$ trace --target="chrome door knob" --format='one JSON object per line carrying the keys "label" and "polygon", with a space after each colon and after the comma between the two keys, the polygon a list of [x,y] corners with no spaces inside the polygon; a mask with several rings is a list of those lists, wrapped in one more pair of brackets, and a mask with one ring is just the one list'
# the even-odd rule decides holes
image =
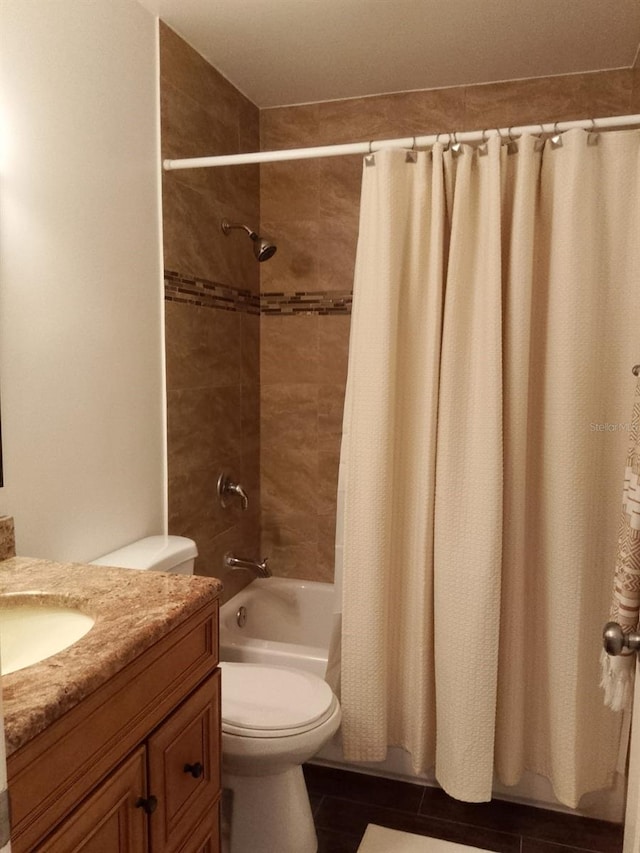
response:
{"label": "chrome door knob", "polygon": [[612,656],[620,655],[625,648],[635,651],[640,650],[640,634],[635,632],[625,634],[619,624],[614,622],[608,622],[605,626],[603,632],[603,645],[606,653]]}

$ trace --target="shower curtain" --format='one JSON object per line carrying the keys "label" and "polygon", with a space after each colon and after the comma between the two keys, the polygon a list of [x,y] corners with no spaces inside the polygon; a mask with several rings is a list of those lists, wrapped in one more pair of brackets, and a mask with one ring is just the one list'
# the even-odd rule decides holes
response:
{"label": "shower curtain", "polygon": [[604,707],[599,686],[600,631],[607,614],[617,535],[619,492],[627,441],[626,420],[633,384],[630,369],[640,358],[640,133],[636,130],[595,135],[573,129],[554,142],[526,136],[506,147],[497,137],[476,149],[463,145],[459,154],[436,144],[432,152],[381,151],[365,159],[340,472],[336,549],[338,586],[342,585],[342,634],[331,650],[329,670],[341,693],[345,758],[358,761],[383,761],[389,745],[407,749],[416,773],[435,767],[436,778],[450,795],[469,802],[490,800],[494,773],[506,785],[516,784],[526,770],[549,777],[558,800],[574,808],[583,793],[612,785],[621,733],[619,716]]}

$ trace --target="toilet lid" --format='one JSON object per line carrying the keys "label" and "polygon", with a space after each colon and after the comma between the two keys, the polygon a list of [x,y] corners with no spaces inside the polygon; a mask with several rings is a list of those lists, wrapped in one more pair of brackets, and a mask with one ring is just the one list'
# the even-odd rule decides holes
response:
{"label": "toilet lid", "polygon": [[302,733],[318,726],[333,713],[336,703],[335,697],[328,684],[313,674],[293,669],[252,664],[223,662],[220,666],[222,670],[222,727],[224,731],[248,736],[263,737]]}

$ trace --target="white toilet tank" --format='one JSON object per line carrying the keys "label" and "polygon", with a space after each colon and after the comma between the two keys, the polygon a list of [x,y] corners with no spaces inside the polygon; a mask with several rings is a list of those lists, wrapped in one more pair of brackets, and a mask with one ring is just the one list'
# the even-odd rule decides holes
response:
{"label": "white toilet tank", "polygon": [[195,542],[189,538],[172,535],[156,535],[141,539],[121,548],[106,554],[91,562],[91,565],[101,565],[144,570],[169,572],[174,574],[193,575],[194,571],[194,560],[198,553]]}

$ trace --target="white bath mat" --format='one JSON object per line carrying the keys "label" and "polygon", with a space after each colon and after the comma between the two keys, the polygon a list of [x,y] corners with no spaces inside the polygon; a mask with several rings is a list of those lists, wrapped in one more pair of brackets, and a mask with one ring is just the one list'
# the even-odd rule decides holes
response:
{"label": "white bath mat", "polygon": [[482,849],[390,829],[369,823],[357,853],[475,853],[487,853]]}

